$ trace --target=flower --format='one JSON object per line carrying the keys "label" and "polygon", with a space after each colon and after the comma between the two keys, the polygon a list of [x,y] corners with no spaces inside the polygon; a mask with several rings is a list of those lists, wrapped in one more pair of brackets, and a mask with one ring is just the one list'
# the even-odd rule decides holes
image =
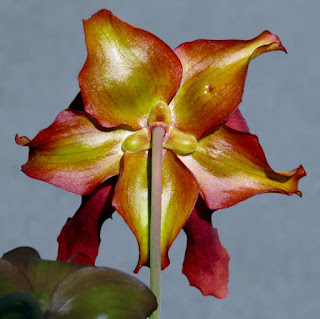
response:
{"label": "flower", "polygon": [[60,245],[58,260],[68,260],[74,253],[84,253],[95,261],[100,241],[99,234],[102,222],[111,215],[114,209],[123,217],[137,239],[140,253],[135,272],[149,263],[149,155],[151,130],[156,126],[162,126],[166,132],[163,147],[163,176],[161,238],[162,270],[169,265],[168,250],[183,226],[189,238],[183,270],[192,285],[197,286],[205,295],[210,294],[223,299],[227,294],[229,255],[219,242],[218,233],[211,225],[211,215],[214,210],[226,208],[257,194],[267,192],[302,195],[298,189],[298,180],[306,174],[302,166],[290,172],[276,172],[269,166],[256,136],[251,135],[238,109],[241,100],[248,67],[251,60],[268,51],[285,50],[278,37],[267,31],[250,40],[199,40],[182,44],[173,50],[152,34],[127,24],[106,10],[101,10],[84,22],[84,26],[88,57],[78,77],[81,91],[68,109],[60,113],[52,125],[42,131],[31,141],[25,137],[16,137],[18,144],[30,146],[29,161],[21,168],[28,176],[42,180],[77,194],[83,195],[83,202],[74,217],[68,220],[58,239]]}
{"label": "flower", "polygon": [[73,262],[63,262],[47,260],[42,260],[36,250],[30,247],[18,247],[4,254],[0,262],[0,318],[25,318],[27,312],[31,318],[101,318],[148,318],[157,307],[156,299],[152,292],[139,280],[121,271],[104,267],[88,267],[78,263],[89,257],[85,255],[75,256]]}

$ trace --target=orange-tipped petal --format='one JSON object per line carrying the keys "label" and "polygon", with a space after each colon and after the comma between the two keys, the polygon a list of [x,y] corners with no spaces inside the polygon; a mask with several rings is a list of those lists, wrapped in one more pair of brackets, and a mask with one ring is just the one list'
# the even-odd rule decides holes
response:
{"label": "orange-tipped petal", "polygon": [[[121,215],[136,237],[139,245],[140,254],[138,263],[134,272],[138,272],[141,267],[149,265],[149,218],[150,202],[149,198],[150,184],[150,172],[148,151],[144,151],[136,154],[126,152],[123,157],[122,170],[116,189],[113,201],[113,205],[117,212]],[[162,270],[169,265],[168,250],[185,223],[193,207],[198,195],[198,185],[193,176],[175,155],[171,150],[163,150],[163,174],[162,181],[163,185],[162,196],[161,248]]]}
{"label": "orange-tipped petal", "polygon": [[182,44],[175,51],[183,66],[183,76],[181,86],[170,106],[172,110],[173,125],[184,132],[191,133],[198,139],[204,134],[216,126],[224,122],[234,111],[238,106],[241,101],[242,96],[249,63],[252,59],[263,53],[268,51],[281,50],[285,51],[278,37],[267,31],[265,31],[257,37],[250,40],[199,40]]}
{"label": "orange-tipped petal", "polygon": [[263,151],[256,136],[248,133],[239,132],[222,125],[216,130],[198,142],[197,150],[191,156],[179,157],[183,162],[193,173],[198,182],[205,200],[209,208],[213,209],[226,208],[257,194],[268,192],[275,192],[290,195],[294,194],[301,195],[301,193],[298,189],[298,183],[299,179],[306,175],[302,166],[293,171],[285,172],[279,172],[272,170],[268,164]]}
{"label": "orange-tipped petal", "polygon": [[230,257],[226,249],[221,245],[218,234],[218,230],[212,227],[211,218],[213,211],[206,206],[200,195],[198,200],[184,227],[187,237],[187,247],[182,271],[187,277],[191,286],[194,286],[200,290],[204,296],[212,295],[220,299],[227,297],[228,293],[229,270],[228,266]]}
{"label": "orange-tipped petal", "polygon": [[121,144],[124,139],[132,133],[126,130],[102,131],[98,129],[85,113],[78,112],[70,110],[65,110],[59,114],[53,124],[43,131],[40,131],[34,139],[28,143],[30,149],[28,162],[22,166],[23,172],[30,177],[42,180],[76,194],[85,195],[91,192],[105,180],[112,176],[120,174],[120,160],[123,154],[121,148]]}
{"label": "orange-tipped petal", "polygon": [[96,258],[98,253],[100,242],[100,231],[103,223],[106,219],[110,218],[114,210],[112,206],[112,198],[114,194],[114,189],[116,181],[116,177],[107,180],[90,194],[82,197],[82,201],[81,205],[73,217],[68,219],[66,223],[62,229],[58,238],[59,247],[57,260],[62,261],[66,261],[90,265],[94,264]]}
{"label": "orange-tipped petal", "polygon": [[84,20],[84,28],[88,54],[87,60],[79,76],[79,81],[85,110],[98,120],[100,124],[106,127],[113,127],[121,125],[127,125],[134,129],[139,129],[146,126],[149,113],[156,102],[163,101],[169,103],[178,89],[180,84],[182,69],[180,61],[171,49],[163,42],[152,34],[132,26],[116,17],[110,11],[102,10],[94,14],[89,20]]}

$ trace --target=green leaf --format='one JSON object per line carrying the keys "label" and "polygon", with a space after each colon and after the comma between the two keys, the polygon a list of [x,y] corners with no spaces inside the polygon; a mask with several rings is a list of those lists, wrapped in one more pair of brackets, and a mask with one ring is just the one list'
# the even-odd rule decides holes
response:
{"label": "green leaf", "polygon": [[138,280],[127,274],[117,270],[106,268],[85,267],[72,273],[62,281],[52,295],[51,301],[52,305],[50,314],[53,318],[74,319],[72,318],[85,319],[125,319],[138,319],[147,318],[157,307],[156,299],[148,287]]}
{"label": "green leaf", "polygon": [[40,256],[36,250],[30,247],[19,247],[10,251],[3,255],[3,259],[8,261],[19,269],[29,280],[31,285],[34,292],[38,290],[43,290],[50,294],[63,279],[72,272],[80,268],[85,267],[84,265],[54,261],[46,260],[41,260]]}
{"label": "green leaf", "polygon": [[6,260],[0,259],[0,298],[13,292],[17,291],[27,293],[31,293],[32,289],[30,283],[23,273],[19,271],[16,267]]}
{"label": "green leaf", "polygon": [[[5,254],[0,261],[0,297],[6,306],[4,297],[11,301],[16,297],[23,296],[22,307],[25,299],[28,306],[28,298],[38,304],[40,312],[45,313],[48,319],[143,319],[148,317],[157,307],[156,299],[147,286],[137,279],[127,274],[117,270],[101,267],[89,267],[79,264],[45,260],[41,260],[37,251],[29,247],[19,247]],[[3,319],[20,319],[21,309],[12,307],[12,301],[9,307],[11,312]]]}

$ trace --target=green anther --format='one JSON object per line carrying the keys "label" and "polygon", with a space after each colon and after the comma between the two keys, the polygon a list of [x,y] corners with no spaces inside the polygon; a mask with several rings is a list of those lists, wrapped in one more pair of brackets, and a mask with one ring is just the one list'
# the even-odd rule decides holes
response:
{"label": "green anther", "polygon": [[136,153],[147,150],[151,148],[150,136],[150,132],[148,128],[144,128],[131,135],[126,138],[122,144],[122,147],[123,151],[127,151],[132,153]]}
{"label": "green anther", "polygon": [[166,103],[162,101],[158,101],[154,106],[150,113],[148,120],[148,122],[149,126],[150,126],[155,123],[161,123],[165,124],[169,126],[171,123],[171,112],[169,107]]}
{"label": "green anther", "polygon": [[197,140],[193,135],[186,133],[183,132],[173,127],[170,127],[169,130],[168,139],[163,143],[163,147],[171,150],[175,152],[177,155],[186,156],[191,154],[196,150],[197,146]]}

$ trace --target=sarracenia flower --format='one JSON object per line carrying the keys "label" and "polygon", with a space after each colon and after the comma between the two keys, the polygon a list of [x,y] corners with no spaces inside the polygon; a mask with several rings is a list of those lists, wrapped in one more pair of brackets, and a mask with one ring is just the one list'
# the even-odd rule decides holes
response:
{"label": "sarracenia flower", "polygon": [[79,75],[80,93],[68,109],[60,113],[52,125],[42,131],[31,141],[25,137],[17,137],[18,144],[30,146],[29,161],[22,168],[23,172],[31,177],[42,180],[74,193],[83,195],[83,201],[75,216],[67,221],[58,239],[60,245],[58,259],[67,260],[76,253],[84,253],[94,261],[98,252],[100,228],[104,220],[109,217],[115,209],[123,218],[137,238],[140,252],[136,272],[144,265],[149,264],[149,211],[150,173],[149,166],[151,130],[155,127],[162,126],[166,133],[163,144],[163,174],[161,238],[162,269],[169,265],[168,250],[183,226],[188,236],[188,242],[183,270],[192,285],[197,286],[205,295],[210,294],[223,299],[227,294],[228,270],[229,255],[220,243],[217,230],[211,226],[211,213],[215,210],[229,207],[254,195],[267,192],[302,195],[297,188],[299,179],[305,175],[303,167],[287,172],[278,172],[271,169],[256,136],[250,134],[237,108],[241,100],[249,62],[264,52],[279,50],[285,51],[278,37],[267,31],[250,40],[201,40],[185,43],[172,50],[163,42],[152,34],[127,24],[106,10],[102,10],[83,22],[84,26],[88,57]]}

